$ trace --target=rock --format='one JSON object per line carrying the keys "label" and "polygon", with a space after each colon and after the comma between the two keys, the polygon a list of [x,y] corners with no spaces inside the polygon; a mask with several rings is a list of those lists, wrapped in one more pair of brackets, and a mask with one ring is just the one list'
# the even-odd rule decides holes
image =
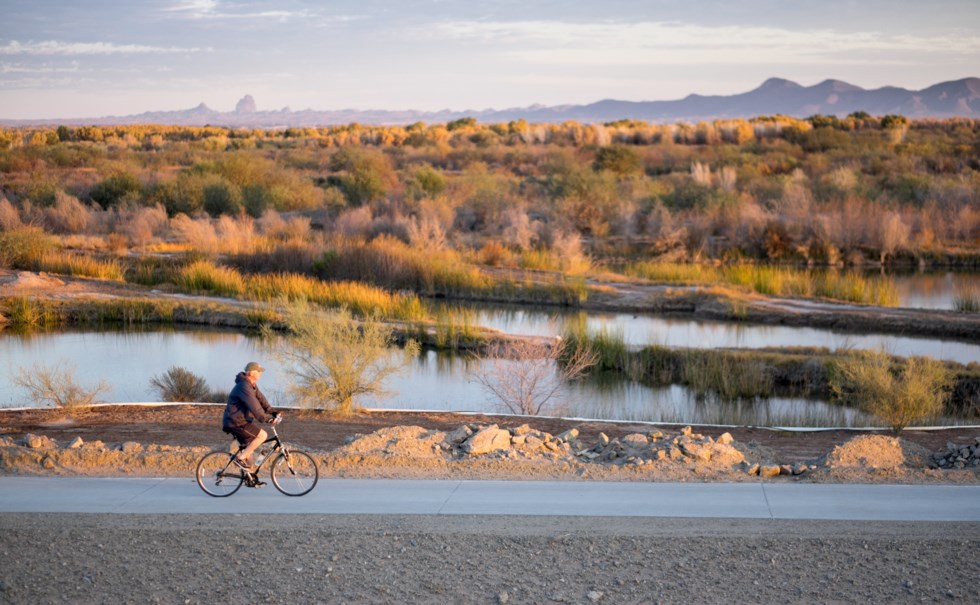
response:
{"label": "rock", "polygon": [[480,430],[475,433],[467,440],[463,444],[462,448],[464,452],[470,455],[478,455],[505,449],[509,449],[511,442],[511,436],[509,431],[501,429],[496,425],[491,425]]}
{"label": "rock", "polygon": [[765,465],[760,467],[759,475],[765,478],[769,478],[778,476],[781,472],[781,467],[777,465]]}
{"label": "rock", "polygon": [[123,443],[120,447],[120,450],[125,453],[137,453],[142,452],[143,448],[142,444],[138,442],[133,442],[132,441]]}
{"label": "rock", "polygon": [[649,445],[649,440],[644,434],[634,433],[625,436],[619,442],[626,446],[635,449],[646,449]]}
{"label": "rock", "polygon": [[728,445],[733,444],[734,440],[731,434],[726,432],[717,438],[716,443],[723,445]]}
{"label": "rock", "polygon": [[74,440],[73,440],[67,445],[67,449],[75,449],[80,448],[83,444],[83,439],[77,435]]}
{"label": "rock", "polygon": [[53,449],[57,448],[57,443],[48,437],[35,435],[28,433],[22,440],[22,445],[31,449]]}
{"label": "rock", "polygon": [[528,424],[524,424],[520,426],[513,429],[513,435],[525,435],[529,433],[533,430]]}
{"label": "rock", "polygon": [[539,448],[543,446],[545,442],[541,439],[533,435],[528,435],[525,439],[525,444],[524,444],[527,449],[534,450]]}
{"label": "rock", "polygon": [[473,431],[467,426],[463,425],[458,428],[446,434],[446,442],[456,445],[460,444],[473,434]]}
{"label": "rock", "polygon": [[689,442],[687,443],[682,443],[680,447],[681,452],[685,455],[695,459],[700,462],[707,462],[711,460],[711,453],[710,444],[703,444],[695,442]]}
{"label": "rock", "polygon": [[748,467],[747,472],[750,476],[755,476],[759,475],[760,471],[760,466],[757,462]]}
{"label": "rock", "polygon": [[516,446],[520,446],[525,444],[527,440],[527,435],[516,435],[511,438],[511,443]]}
{"label": "rock", "polygon": [[563,442],[569,442],[573,441],[577,439],[579,435],[579,431],[575,428],[571,428],[557,436],[556,439]]}
{"label": "rock", "polygon": [[651,441],[656,441],[664,438],[666,436],[660,431],[654,431],[656,432],[651,432],[648,436]]}
{"label": "rock", "polygon": [[587,593],[587,597],[591,603],[597,603],[603,598],[604,594],[603,592],[592,590]]}
{"label": "rock", "polygon": [[609,437],[604,433],[600,433],[598,436],[599,441],[598,443],[598,447],[603,448],[609,445],[610,441]]}
{"label": "rock", "polygon": [[681,434],[684,436],[690,436],[693,434],[693,430],[691,426],[686,426],[681,429]]}
{"label": "rock", "polygon": [[797,463],[792,466],[792,475],[800,475],[808,471],[808,466],[801,463]]}
{"label": "rock", "polygon": [[507,605],[510,601],[509,594],[505,591],[501,591],[497,596],[497,601],[499,605]]}

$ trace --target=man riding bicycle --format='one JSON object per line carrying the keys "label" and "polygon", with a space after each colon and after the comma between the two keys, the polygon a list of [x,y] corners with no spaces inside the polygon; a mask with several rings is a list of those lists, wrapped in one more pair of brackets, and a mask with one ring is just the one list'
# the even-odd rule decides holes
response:
{"label": "man riding bicycle", "polygon": [[238,373],[235,379],[235,385],[229,394],[223,418],[223,431],[234,436],[244,448],[234,459],[234,463],[244,470],[252,472],[251,456],[255,451],[267,438],[267,432],[258,426],[256,422],[275,424],[280,420],[279,412],[275,411],[258,388],[256,384],[265,368],[255,361],[247,363],[243,372]]}

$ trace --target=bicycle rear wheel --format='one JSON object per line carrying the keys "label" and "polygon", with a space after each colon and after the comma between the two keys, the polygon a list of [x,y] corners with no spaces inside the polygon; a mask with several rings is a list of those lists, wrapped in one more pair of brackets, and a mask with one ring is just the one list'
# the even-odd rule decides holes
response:
{"label": "bicycle rear wheel", "polygon": [[204,456],[198,464],[196,472],[196,480],[201,489],[211,496],[216,497],[227,497],[238,491],[244,480],[244,474],[232,461],[233,455],[225,451],[214,451]]}
{"label": "bicycle rear wheel", "polygon": [[314,488],[318,480],[318,468],[313,458],[304,452],[294,451],[280,453],[273,462],[270,475],[273,483],[280,492],[288,496],[301,496],[306,494]]}

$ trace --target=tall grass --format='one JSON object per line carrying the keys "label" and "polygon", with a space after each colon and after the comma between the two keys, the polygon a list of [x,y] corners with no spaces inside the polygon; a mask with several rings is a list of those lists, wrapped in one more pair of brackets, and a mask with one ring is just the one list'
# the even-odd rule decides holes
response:
{"label": "tall grass", "polygon": [[53,304],[45,300],[21,296],[15,296],[0,302],[2,306],[6,309],[7,319],[14,328],[25,330],[46,329],[60,325],[63,321]]}
{"label": "tall grass", "polygon": [[772,396],[774,389],[774,380],[765,363],[758,359],[742,358],[717,353],[707,350],[688,350],[683,368],[683,382],[700,395],[714,393],[724,400],[729,401],[744,398]]}
{"label": "tall grass", "polygon": [[338,244],[316,263],[315,270],[319,276],[324,278],[362,281],[390,289],[407,289],[427,296],[465,293],[483,290],[492,285],[492,280],[480,272],[478,268],[464,262],[457,252],[450,250],[422,250],[413,248],[394,238],[380,237],[368,243],[345,241]]}
{"label": "tall grass", "polygon": [[377,315],[387,319],[415,320],[426,316],[426,311],[417,296],[389,293],[379,288],[356,282],[326,282],[312,277],[295,274],[262,274],[244,275],[234,269],[217,266],[209,261],[197,261],[181,270],[176,279],[178,287],[192,292],[203,291],[231,297],[267,302],[283,298],[289,301],[305,300],[328,307],[346,307],[359,316]]}
{"label": "tall grass", "polygon": [[957,292],[954,297],[953,303],[953,307],[956,311],[975,313],[980,312],[980,290],[970,290],[963,292]]}
{"label": "tall grass", "polygon": [[891,279],[884,277],[866,277],[856,272],[815,272],[803,269],[762,265],[738,265],[721,267],[673,263],[639,262],[627,265],[625,272],[629,275],[662,282],[696,285],[728,285],[742,287],[754,292],[772,296],[820,297],[850,302],[883,306],[898,306],[897,288]]}
{"label": "tall grass", "polygon": [[[595,354],[596,362],[591,368],[591,372],[622,372],[636,379],[634,365],[622,329],[614,329],[606,327],[599,330],[589,330],[583,318],[579,321],[567,323],[561,337],[565,344],[564,353],[566,357],[574,355],[578,350],[588,350]],[[559,357],[559,362],[564,361]]]}
{"label": "tall grass", "polygon": [[475,345],[483,341],[478,325],[474,322],[474,312],[464,309],[441,309],[436,313],[435,340],[435,345],[440,348],[454,350]]}
{"label": "tall grass", "polygon": [[96,278],[101,280],[124,281],[124,272],[120,263],[114,259],[108,259],[102,260],[72,253],[56,252],[48,252],[39,259],[35,266],[37,270],[72,276]]}

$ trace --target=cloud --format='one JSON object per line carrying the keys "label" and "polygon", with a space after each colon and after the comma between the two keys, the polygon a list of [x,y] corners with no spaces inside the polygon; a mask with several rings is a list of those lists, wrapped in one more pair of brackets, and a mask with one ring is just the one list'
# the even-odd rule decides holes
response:
{"label": "cloud", "polygon": [[255,11],[241,10],[237,11],[228,9],[243,9],[245,5],[236,3],[222,7],[218,0],[180,0],[162,11],[185,19],[200,20],[274,20],[284,21],[296,18],[308,18],[312,15],[307,11],[261,10]]}
{"label": "cloud", "polygon": [[131,44],[122,45],[103,42],[67,42],[51,40],[47,41],[22,43],[14,40],[0,47],[0,55],[33,55],[56,56],[91,55],[137,54],[182,53],[210,52],[212,48],[198,48],[162,47]]}
{"label": "cloud", "polygon": [[[980,37],[970,31],[948,32],[935,36],[898,35],[872,31],[851,32],[826,29],[810,30],[760,26],[711,26],[672,22],[611,22],[581,23],[546,21],[453,21],[440,23],[413,33],[417,37],[450,39],[456,42],[484,43],[497,46],[500,51],[520,59],[545,64],[587,65],[626,64],[767,63],[870,62],[879,63],[886,55],[899,62],[911,61],[916,53],[922,58],[943,55],[980,56]],[[863,61],[861,53],[874,53]]]}

